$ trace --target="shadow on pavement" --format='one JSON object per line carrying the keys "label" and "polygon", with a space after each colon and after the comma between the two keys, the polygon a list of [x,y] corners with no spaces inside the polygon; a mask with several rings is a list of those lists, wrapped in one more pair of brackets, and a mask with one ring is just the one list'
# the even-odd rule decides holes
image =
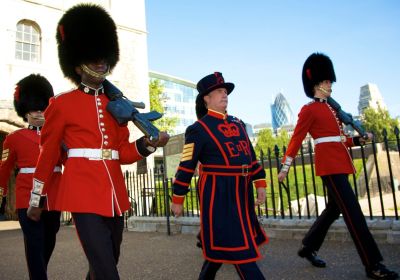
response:
{"label": "shadow on pavement", "polygon": [[[170,236],[160,233],[142,233],[125,231],[119,265],[120,279],[162,279],[171,280],[180,279],[184,280],[197,279],[203,260],[201,250],[195,246],[196,242],[196,235],[182,234]],[[271,239],[269,244],[262,248],[263,257],[259,264],[267,279],[335,279],[366,279],[363,267],[352,242],[326,241],[321,249],[319,256],[327,262],[327,268],[314,268],[303,259],[297,257],[297,250],[300,244],[300,240],[287,240]],[[63,226],[58,234],[56,247],[49,265],[48,272],[49,279],[64,280],[84,279],[88,265],[73,227],[69,226]],[[24,253],[22,233],[20,229],[0,230],[0,278],[6,280],[15,280],[28,279]],[[387,266],[400,272],[400,244],[379,244]],[[217,275],[217,279],[238,279],[232,265],[224,265]]]}

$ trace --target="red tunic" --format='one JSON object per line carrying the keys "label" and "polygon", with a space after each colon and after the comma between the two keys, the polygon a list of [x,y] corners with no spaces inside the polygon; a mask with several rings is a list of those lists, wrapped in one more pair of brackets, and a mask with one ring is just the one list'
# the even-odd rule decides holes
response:
{"label": "red tunic", "polygon": [[[66,161],[56,204],[57,210],[85,213],[93,213],[110,217],[121,214],[130,208],[126,187],[120,165],[133,163],[148,155],[143,149],[143,141],[129,142],[129,131],[126,125],[121,127],[106,109],[109,99],[100,90],[97,94],[92,90],[87,93],[80,89],[76,89],[59,95],[50,100],[49,106],[45,112],[46,121],[42,131],[41,143],[42,149],[34,177],[36,181],[45,182],[54,167],[57,148],[61,143],[68,149],[80,148],[85,149],[111,149],[119,152],[119,160],[99,159],[91,159],[83,157],[70,157]],[[43,193],[46,193],[48,188],[44,187]]]}
{"label": "red tunic", "polygon": [[[291,163],[291,159],[295,157],[307,133],[310,133],[313,139],[332,136],[344,136],[340,120],[337,118],[336,113],[326,102],[313,101],[308,104],[303,106],[298,116],[298,121],[284,157],[281,163]],[[349,137],[345,136],[345,142],[326,142],[315,145],[315,168],[317,177],[332,174],[351,174],[355,172],[351,157],[347,147],[354,146],[353,139]]]}
{"label": "red tunic", "polygon": [[[3,144],[3,155],[0,170],[0,187],[4,189],[5,194],[7,193],[8,185],[8,181],[12,171],[16,168],[35,168],[39,154],[39,147],[40,135],[38,131],[25,128],[15,131],[7,136]],[[32,181],[33,173],[20,173],[17,174],[15,186],[16,192],[16,209],[29,208],[29,201],[32,188]],[[56,196],[61,175],[61,172],[53,172],[53,169],[48,175],[49,177],[46,184],[51,185],[51,189],[47,194],[47,202],[45,205],[45,209],[50,210],[54,210]],[[54,160],[56,165],[61,166],[58,160],[58,156]]]}

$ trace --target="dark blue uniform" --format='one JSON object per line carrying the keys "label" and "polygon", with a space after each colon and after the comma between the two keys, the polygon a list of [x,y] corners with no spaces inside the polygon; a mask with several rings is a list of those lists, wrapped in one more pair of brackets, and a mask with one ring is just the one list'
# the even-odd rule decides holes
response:
{"label": "dark blue uniform", "polygon": [[180,164],[177,171],[173,186],[174,195],[173,199],[174,203],[182,204],[198,162],[201,163],[199,172],[200,176],[198,183],[200,197],[201,223],[201,238],[203,246],[203,252],[205,259],[212,262],[221,263],[243,264],[253,262],[261,258],[258,247],[261,243],[266,243],[268,239],[258,222],[254,206],[253,182],[258,187],[266,188],[265,171],[257,162],[254,150],[246,132],[244,123],[237,118],[209,110],[208,114],[187,128],[185,136],[185,144]]}

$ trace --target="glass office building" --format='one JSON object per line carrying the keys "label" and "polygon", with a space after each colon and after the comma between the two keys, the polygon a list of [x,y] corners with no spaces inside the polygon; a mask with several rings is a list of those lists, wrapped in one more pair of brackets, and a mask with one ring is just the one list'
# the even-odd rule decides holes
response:
{"label": "glass office building", "polygon": [[362,115],[364,110],[367,108],[372,108],[376,111],[378,108],[385,109],[386,109],[386,105],[385,105],[381,94],[376,84],[368,83],[360,88],[360,92],[359,101],[358,107],[359,115]]}
{"label": "glass office building", "polygon": [[271,104],[272,124],[273,129],[275,133],[277,132],[280,127],[287,125],[293,125],[294,121],[293,113],[286,99],[282,93],[278,93],[276,96],[273,104]]}
{"label": "glass office building", "polygon": [[184,133],[187,127],[195,122],[197,119],[195,111],[195,100],[198,93],[194,83],[183,79],[156,72],[150,71],[149,76],[151,80],[154,79],[159,80],[164,89],[163,93],[164,97],[163,104],[165,110],[164,115],[166,117],[177,117],[178,122],[172,134],[173,135]]}

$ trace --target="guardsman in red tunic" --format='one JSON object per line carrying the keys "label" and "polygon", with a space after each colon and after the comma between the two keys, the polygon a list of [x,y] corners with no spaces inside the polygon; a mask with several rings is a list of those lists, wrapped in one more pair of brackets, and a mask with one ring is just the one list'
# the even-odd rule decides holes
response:
{"label": "guardsman in red tunic", "polygon": [[[289,169],[307,133],[311,135],[314,140],[315,148],[315,163],[316,175],[321,177],[328,192],[328,202],[325,209],[317,219],[302,241],[302,246],[298,253],[299,256],[305,258],[317,267],[325,267],[326,263],[316,255],[322,244],[331,224],[342,214],[345,222],[366,270],[367,276],[373,279],[394,279],[398,277],[397,273],[389,270],[381,263],[382,257],[375,241],[368,228],[360,206],[348,180],[348,174],[354,174],[355,170],[347,147],[364,144],[364,140],[360,136],[349,137],[343,133],[342,124],[338,118],[335,110],[327,103],[327,99],[331,94],[332,83],[336,81],[336,78],[332,62],[325,54],[315,53],[308,57],[304,64],[302,74],[304,89],[307,96],[314,100],[303,106],[299,114],[298,121],[282,162],[282,167],[278,177],[279,181],[283,181],[287,175]],[[369,138],[372,139],[372,134],[368,133]]]}
{"label": "guardsman in red tunic", "polygon": [[56,163],[54,157],[58,152],[58,148],[62,142],[68,152],[56,204],[57,209],[71,212],[80,241],[89,262],[90,272],[89,279],[120,279],[117,268],[124,225],[123,213],[131,208],[120,164],[131,164],[151,154],[157,147],[165,145],[169,138],[167,133],[161,131],[157,142],[152,142],[145,137],[129,143],[129,131],[127,125],[120,125],[106,109],[109,99],[103,87],[103,83],[107,75],[115,66],[119,57],[118,39],[115,22],[102,7],[92,4],[79,4],[66,11],[59,22],[56,35],[60,65],[65,76],[77,85],[76,89],[58,95],[52,99],[45,113],[46,123],[42,130],[41,143],[42,148],[34,175],[29,214],[32,219],[37,219],[37,214],[40,210],[36,201],[52,189],[45,184]]}
{"label": "guardsman in red tunic", "polygon": [[173,185],[172,211],[178,217],[182,214],[184,197],[188,192],[192,177],[199,161],[201,167],[198,188],[200,196],[201,226],[201,242],[205,260],[198,279],[213,279],[223,263],[234,264],[241,279],[265,279],[256,263],[261,257],[258,246],[267,242],[267,238],[257,219],[255,211],[255,205],[253,189],[253,183],[257,191],[257,204],[265,202],[265,193],[266,183],[264,170],[257,161],[254,150],[245,129],[245,124],[240,120],[227,114],[228,96],[234,88],[234,83],[225,83],[221,73],[216,72],[205,77],[198,82],[197,89],[199,93],[196,99],[196,113],[199,120],[187,128],[182,156]]}
{"label": "guardsman in red tunic", "polygon": [[52,87],[46,78],[38,74],[31,74],[18,82],[16,88],[14,96],[14,104],[17,114],[26,122],[28,122],[28,128],[19,129],[8,135],[3,144],[2,161],[0,167],[0,198],[7,193],[8,187],[8,181],[12,172],[16,169],[18,173],[15,184],[16,202],[16,207],[20,225],[24,236],[25,252],[30,279],[47,279],[47,267],[56,242],[56,235],[60,226],[60,212],[54,210],[56,196],[61,175],[61,165],[58,156],[54,158],[55,165],[49,174],[46,184],[51,185],[51,190],[40,201],[41,205],[45,211],[42,212],[41,220],[36,222],[31,220],[27,217],[27,210],[29,206],[29,201],[32,188],[32,178],[34,173],[40,150],[39,146],[40,140],[41,129],[44,122],[43,113],[47,106],[51,97],[54,96]]}

